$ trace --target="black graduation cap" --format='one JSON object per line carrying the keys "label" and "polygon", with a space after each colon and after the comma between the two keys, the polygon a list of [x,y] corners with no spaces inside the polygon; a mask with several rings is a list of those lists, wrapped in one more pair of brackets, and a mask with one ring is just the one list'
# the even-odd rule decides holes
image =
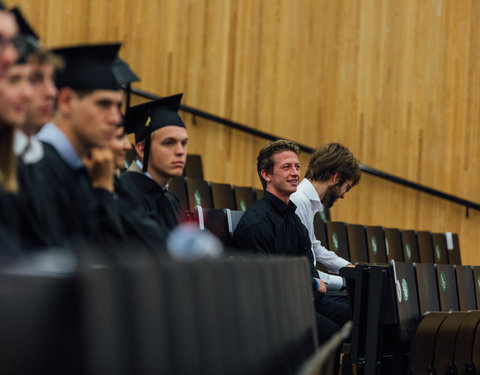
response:
{"label": "black graduation cap", "polygon": [[150,148],[151,133],[156,130],[168,126],[174,126],[185,127],[185,125],[177,113],[179,109],[181,100],[183,94],[178,94],[167,97],[128,108],[125,121],[125,130],[127,134],[135,133],[135,143],[145,140],[145,149],[143,164],[144,173],[148,167],[148,159]]}
{"label": "black graduation cap", "polygon": [[17,64],[25,64],[28,56],[30,54],[39,48],[39,38],[38,36],[26,20],[21,11],[17,6],[10,11],[15,16],[17,24],[19,28],[19,32],[17,36],[15,41],[15,45],[18,51],[18,55]]}
{"label": "black graduation cap", "polygon": [[56,84],[58,88],[69,87],[75,90],[95,90],[99,89],[114,90],[118,90],[121,88],[113,69],[113,63],[120,47],[120,43],[114,43],[112,44],[105,44],[83,45],[53,49],[52,52],[62,57],[65,62],[65,68],[57,72],[55,79]]}
{"label": "black graduation cap", "polygon": [[113,64],[113,71],[116,78],[119,84],[122,85],[128,84],[137,81],[139,81],[139,77],[134,73],[126,62],[117,56]]}

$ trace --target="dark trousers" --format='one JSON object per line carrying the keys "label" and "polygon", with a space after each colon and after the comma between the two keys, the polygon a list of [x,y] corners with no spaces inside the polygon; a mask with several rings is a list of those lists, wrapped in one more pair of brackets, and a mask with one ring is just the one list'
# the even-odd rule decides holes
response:
{"label": "dark trousers", "polygon": [[343,326],[347,321],[351,320],[350,308],[347,303],[337,301],[329,297],[325,296],[320,299],[315,298],[315,305],[318,340],[320,345],[325,342]]}

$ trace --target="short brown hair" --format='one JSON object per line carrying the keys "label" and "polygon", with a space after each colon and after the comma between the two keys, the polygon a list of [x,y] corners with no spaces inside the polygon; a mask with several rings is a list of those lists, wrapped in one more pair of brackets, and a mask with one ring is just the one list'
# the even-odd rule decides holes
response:
{"label": "short brown hair", "polygon": [[264,170],[271,175],[273,172],[274,164],[273,155],[285,151],[293,151],[298,155],[300,154],[300,150],[299,146],[295,143],[291,141],[285,140],[277,140],[264,146],[260,151],[257,157],[257,172],[260,178],[262,185],[265,190],[266,186],[266,182],[261,175],[261,171]]}
{"label": "short brown hair", "polygon": [[349,180],[353,181],[352,186],[356,185],[360,180],[361,172],[358,160],[353,155],[348,148],[338,143],[330,143],[318,147],[314,152],[310,160],[305,176],[305,178],[316,181],[325,181],[327,180],[336,173],[340,173],[340,185]]}
{"label": "short brown hair", "polygon": [[46,50],[40,48],[29,54],[28,59],[28,63],[36,64],[40,65],[51,64],[55,70],[63,69],[65,65],[63,59],[59,56],[50,51]]}

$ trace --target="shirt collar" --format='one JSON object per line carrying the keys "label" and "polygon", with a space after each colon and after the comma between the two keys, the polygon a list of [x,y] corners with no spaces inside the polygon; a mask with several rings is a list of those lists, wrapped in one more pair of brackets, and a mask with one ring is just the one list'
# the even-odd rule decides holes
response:
{"label": "shirt collar", "polygon": [[321,207],[322,205],[321,201],[317,192],[315,188],[311,182],[308,179],[304,178],[299,184],[297,189],[302,191],[305,196],[311,201],[312,201],[315,206]]}
{"label": "shirt collar", "polygon": [[84,167],[83,162],[74,149],[72,145],[65,135],[57,126],[50,122],[43,126],[41,130],[38,134],[38,139],[50,145],[57,151],[60,156],[72,169],[76,170],[80,169]]}
{"label": "shirt collar", "polygon": [[267,201],[271,203],[274,208],[281,214],[284,216],[288,213],[292,213],[291,214],[295,213],[296,207],[296,206],[290,199],[288,204],[285,204],[283,201],[273,194],[267,191],[264,192],[264,197]]}
{"label": "shirt collar", "polygon": [[[136,159],[135,161],[137,165],[140,169],[141,170],[143,170],[143,164],[140,160]],[[144,175],[153,180],[153,179],[150,173],[148,172],[143,172]],[[167,191],[168,189],[168,182],[162,189],[163,191]]]}

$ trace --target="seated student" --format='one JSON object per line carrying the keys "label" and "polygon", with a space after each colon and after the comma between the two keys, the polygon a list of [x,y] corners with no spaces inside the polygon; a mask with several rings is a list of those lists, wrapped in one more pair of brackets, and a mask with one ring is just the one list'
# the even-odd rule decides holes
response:
{"label": "seated student", "polygon": [[312,278],[314,289],[316,316],[319,341],[324,342],[349,320],[349,310],[346,304],[333,301],[323,301],[322,295],[326,292],[324,284],[319,280],[317,271],[313,265],[312,258],[311,246],[307,230],[295,213],[296,207],[290,199],[290,195],[296,191],[299,179],[300,164],[298,160],[299,148],[294,142],[279,140],[266,145],[261,149],[257,158],[257,171],[265,191],[264,197],[248,209],[242,217],[234,233],[233,242],[236,247],[243,249],[251,249],[261,254],[268,255],[283,255],[304,256],[308,258],[310,265],[310,274]]}
{"label": "seated student", "polygon": [[[312,251],[315,265],[317,261],[325,266],[328,271],[338,273],[339,269],[346,266],[353,267],[351,263],[325,248],[315,236],[314,225],[314,215],[325,208],[331,208],[339,197],[343,199],[346,193],[360,181],[361,172],[358,161],[347,148],[337,143],[329,143],[316,149],[311,158],[304,178],[298,186],[297,191],[291,195],[290,199],[294,202],[297,207],[296,213],[307,228],[312,246]],[[343,286],[343,280],[340,276],[321,273],[321,277],[327,285],[327,290],[340,290]]]}
{"label": "seated student", "polygon": [[[102,247],[113,248],[120,242],[124,242],[124,234],[119,214],[118,200],[114,192],[113,169],[113,159],[110,151],[106,148],[112,138],[117,126],[121,119],[120,108],[122,97],[122,92],[112,70],[112,64],[118,52],[120,44],[106,44],[102,45],[87,45],[57,49],[53,52],[64,58],[65,68],[56,74],[56,83],[58,90],[57,111],[52,122],[46,124],[38,134],[38,138],[43,142],[44,156],[39,162],[25,165],[25,192],[30,200],[32,211],[43,237],[33,239],[37,245],[61,246],[94,244]],[[100,148],[90,155],[87,169],[81,160],[95,147]]]}
{"label": "seated student", "polygon": [[55,71],[62,67],[62,60],[51,52],[38,47],[39,40],[36,34],[27,22],[18,8],[14,8],[12,11],[16,18],[17,22],[20,26],[20,34],[25,37],[32,53],[29,53],[27,62],[30,68],[30,80],[33,91],[31,100],[27,103],[26,120],[15,133],[15,137],[14,150],[17,157],[19,157],[21,162],[32,163],[40,160],[43,156],[43,146],[36,136],[41,127],[52,119],[57,90],[53,78]]}
{"label": "seated student", "polygon": [[126,115],[126,126],[129,133],[135,132],[135,148],[141,160],[134,161],[127,171],[121,175],[120,180],[123,187],[123,194],[119,192],[121,199],[134,199],[163,227],[169,231],[177,225],[181,207],[178,198],[168,190],[168,183],[173,177],[182,175],[186,159],[188,135],[184,123],[177,114],[180,104],[182,93],[129,108]]}

